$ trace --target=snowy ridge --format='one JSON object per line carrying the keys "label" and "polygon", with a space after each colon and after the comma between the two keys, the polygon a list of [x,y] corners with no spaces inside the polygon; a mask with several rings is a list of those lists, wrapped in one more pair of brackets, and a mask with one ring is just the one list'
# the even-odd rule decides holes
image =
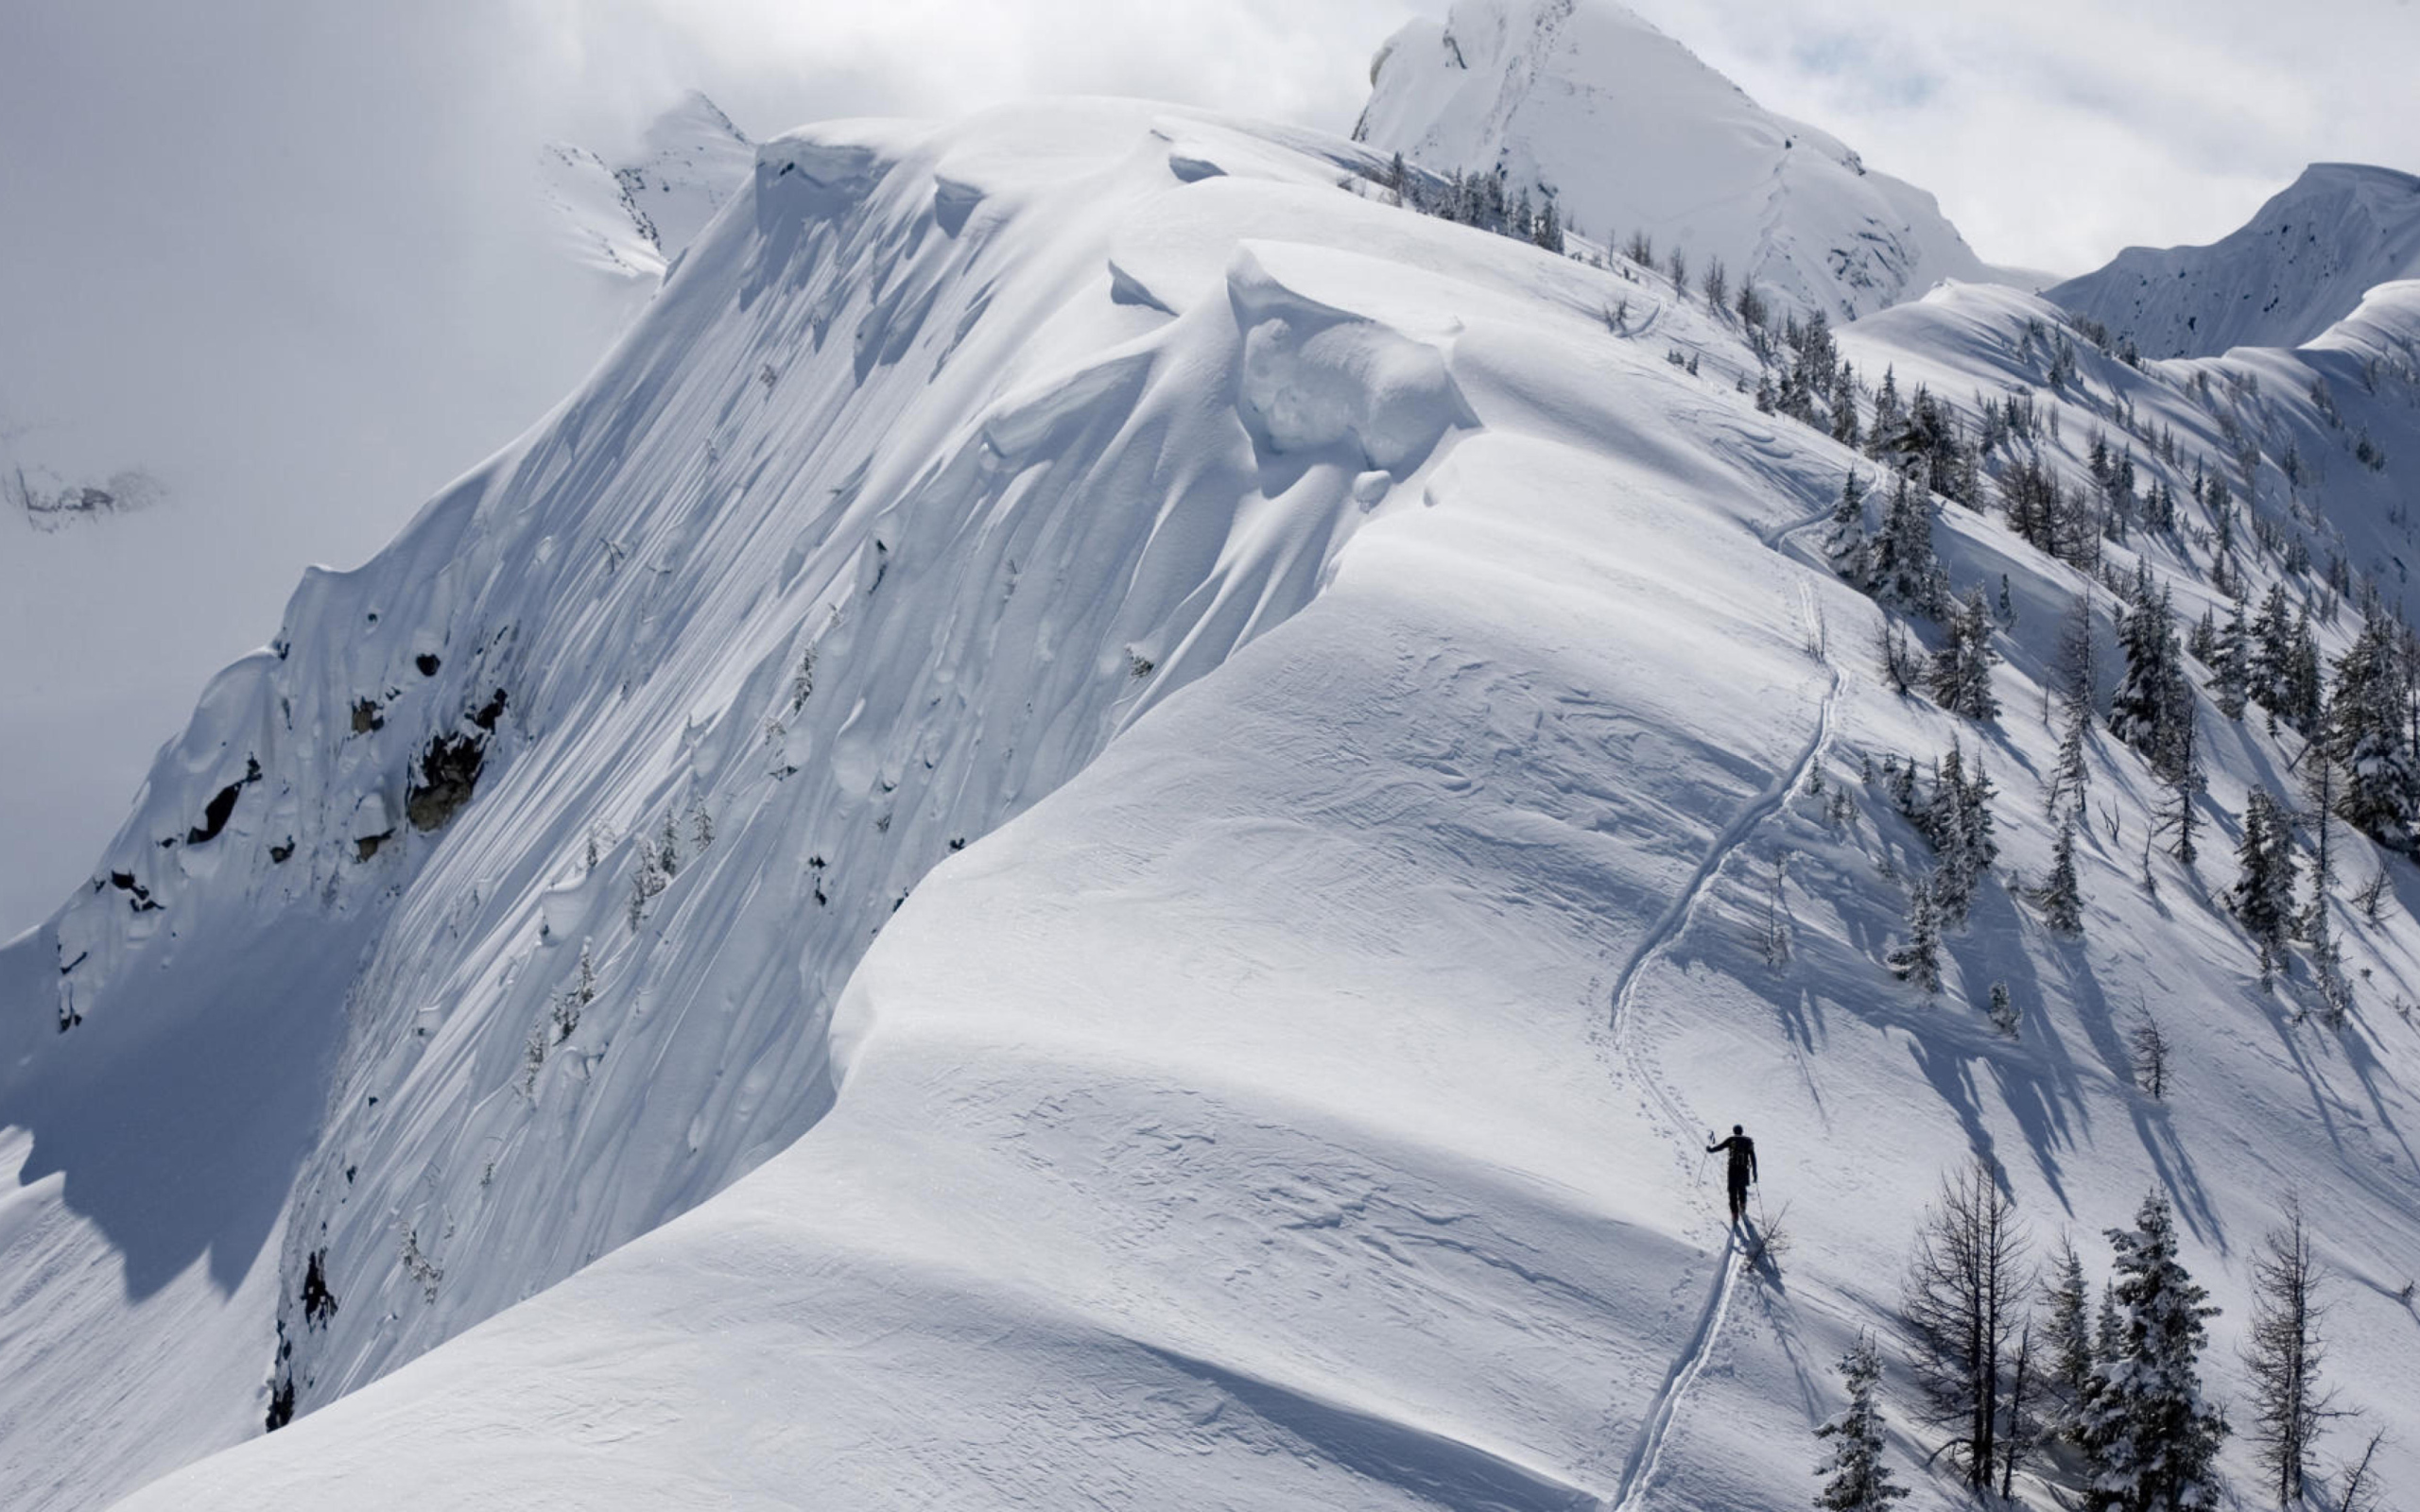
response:
{"label": "snowy ridge", "polygon": [[1612,0],[1457,0],[1444,22],[1412,21],[1385,43],[1373,66],[1373,94],[1356,138],[1438,173],[1503,171],[1515,188],[1537,185],[1553,196],[1564,219],[1613,247],[1644,231],[1662,255],[1677,247],[1701,272],[1713,258],[1789,310],[1844,319],[1920,295],[1942,278],[1983,279],[1987,271],[1926,192],[1867,169],[1850,148],[1822,130],[1771,114],[1681,46]]}
{"label": "snowy ridge", "polygon": [[2048,296],[2066,309],[2098,321],[2149,356],[2216,355],[2237,346],[2290,347],[2311,340],[2353,311],[2373,285],[2420,276],[2420,178],[2384,167],[2319,163],[2265,203],[2249,223],[2208,247],[2128,248],[2104,267],[2050,288]]}
{"label": "snowy ridge", "polygon": [[571,252],[579,266],[651,294],[669,267],[728,199],[743,186],[753,168],[752,144],[709,98],[694,92],[649,124],[631,161],[611,165],[596,152],[569,143],[549,144],[542,159],[544,194],[557,212]]}
{"label": "snowy ridge", "polygon": [[[829,998],[924,871],[1082,765],[1116,725],[1301,606],[1334,546],[1460,413],[1434,357],[1271,283],[1247,253],[1194,321],[1110,300],[1102,244],[1115,212],[1063,208],[1122,180],[1175,185],[1147,107],[982,121],[937,138],[825,131],[765,147],[746,215],[726,218],[588,393],[441,498],[378,562],[304,584],[277,644],[222,676],[80,900],[13,949],[10,1036],[43,1086],[207,1012],[235,963],[217,950],[261,931],[354,978],[338,1053],[336,990],[276,992],[307,1032],[279,1054],[299,1087],[338,1054],[326,1123],[297,1176],[289,1150],[248,1174],[265,1194],[296,1180],[279,1313],[305,1411],[691,1205],[805,1127],[829,1103],[822,1037]],[[29,1264],[27,1274],[80,1274],[146,1219],[132,1200]],[[0,1115],[35,1132],[27,1180],[56,1166],[53,1095],[21,1076]],[[1188,375],[1235,367],[1253,323],[1244,412],[1196,404]],[[443,819],[415,799],[471,742],[473,798]],[[631,901],[667,825],[685,863],[631,930]],[[133,1288],[152,1290],[216,1235],[175,1234]],[[262,1412],[266,1335],[220,1384]],[[332,1319],[304,1317],[302,1281],[317,1263],[339,1290]],[[602,983],[559,1044],[554,1011],[587,971]],[[1056,177],[1002,180],[1032,130]],[[999,230],[1039,202],[1063,229],[1011,239]],[[211,1248],[219,1291],[250,1274],[251,1255]],[[307,1139],[309,1114],[290,1102],[259,1113]],[[165,964],[183,990],[165,999],[131,986]],[[1197,152],[1229,133],[1181,121]],[[1069,582],[1125,584],[1122,593],[1068,594]],[[200,1116],[250,1126],[240,1107]]]}
{"label": "snowy ridge", "polygon": [[[2114,739],[2094,740],[2082,939],[2051,936],[2019,896],[2048,865],[2046,686],[2062,613],[2089,581],[1980,510],[1944,506],[1932,532],[1954,586],[2006,595],[1991,724],[1893,694],[1875,671],[1882,614],[1828,571],[1809,532],[1866,456],[1753,402],[1764,368],[1739,320],[1651,273],[1617,274],[1383,203],[1376,153],[1303,134],[1121,102],[1018,107],[947,127],[844,123],[777,139],[596,378],[522,441],[446,492],[379,561],[305,584],[277,646],[230,670],[154,778],[89,891],[0,955],[0,1125],[26,1166],[0,1211],[1,1340],[0,1485],[11,1505],[93,1506],[179,1463],[131,1507],[834,1505],[1736,1508],[1800,1503],[1845,1343],[1888,1317],[1910,1225],[1946,1165],[1985,1155],[2043,1238],[2119,1223],[2154,1184],[2170,1194],[2224,1321],[2204,1370],[2230,1394],[2251,1243],[2292,1190],[2328,1240],[2342,1400],[2405,1431],[2382,1468],[2413,1484],[2409,1257],[2420,1236],[2417,875],[2342,830],[2336,920],[2354,1006],[2327,1030],[2305,968],[2270,990],[2221,897],[2249,790],[2290,792],[2299,738],[2203,712],[2211,830],[2196,868],[2147,842],[2163,789]],[[1846,328],[1842,354],[1957,408],[2027,396],[2046,418],[2008,448],[2080,490],[2095,434],[2177,490],[2205,458],[2235,489],[2239,571],[2308,600],[2330,652],[2354,627],[2299,558],[2399,584],[2420,430],[2420,284],[2388,285],[2309,346],[2130,366],[2014,289],[1954,284]],[[1930,852],[1864,766],[1959,746],[1996,780],[2001,854],[1928,997],[1883,970]],[[1736,1119],[1757,1136],[1786,1253],[1743,1270],[1701,1168],[1701,1134]],[[2202,610],[2219,520],[2188,497],[2173,528],[2105,546]],[[2124,1033],[2145,1008],[2170,1026],[2179,1093],[2156,1103],[2132,1086]],[[1928,1508],[1960,1504],[1897,1400],[1893,1449]],[[126,1090],[183,1120],[157,1145],[118,1114]],[[2014,1040],[1979,1011],[1996,981],[2023,1005]],[[205,1459],[255,1428],[290,1388],[291,1425]],[[2372,921],[2349,894],[2383,870],[2390,899]]]}

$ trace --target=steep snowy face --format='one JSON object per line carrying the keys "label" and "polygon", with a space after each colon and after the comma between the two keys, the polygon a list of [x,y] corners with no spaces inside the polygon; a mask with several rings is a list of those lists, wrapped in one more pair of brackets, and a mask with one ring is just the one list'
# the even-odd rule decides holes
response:
{"label": "steep snowy face", "polygon": [[668,267],[727,200],[745,186],[753,165],[753,145],[708,97],[695,92],[648,126],[638,151],[624,163],[611,163],[585,147],[561,143],[548,145],[542,160],[546,197],[556,209],[574,257],[584,267],[633,284],[642,295],[651,295]]}
{"label": "steep snowy face", "polygon": [[80,1505],[263,1422],[320,1405],[693,1205],[798,1135],[831,1103],[825,1025],[838,989],[925,871],[1065,781],[1125,722],[1307,603],[1333,551],[1468,415],[1431,342],[1300,295],[1241,239],[1357,208],[1383,247],[1408,218],[1338,190],[1357,153],[1336,142],[1308,152],[1180,113],[1123,103],[1002,112],[950,128],[834,128],[774,141],[596,380],[526,438],[450,489],[372,564],[304,582],[274,644],[221,675],[78,895],[0,957],[0,1125],[30,1135],[0,1246],[13,1298],[0,1321],[0,1357],[124,1358],[90,1370],[12,1370],[0,1394],[0,1503]]}
{"label": "steep snowy face", "polygon": [[[2256,1238],[2292,1191],[2330,1246],[2342,1400],[2392,1426],[2387,1482],[2420,1477],[2407,1280],[2420,1225],[2415,873],[2338,825],[2326,997],[2305,945],[2268,972],[2227,901],[2235,816],[2309,768],[2300,734],[2218,712],[2191,658],[2204,782],[2167,785],[2100,717],[2051,720],[2066,620],[2082,599],[2107,668],[2114,604],[2157,588],[2187,621],[2277,588],[2333,655],[2355,632],[2346,592],[2419,558],[2420,284],[2389,284],[2306,348],[2130,365],[2015,290],[1957,284],[1858,322],[1810,356],[1648,270],[1604,268],[1390,204],[1381,156],[1321,137],[1128,103],[1060,103],[936,127],[843,123],[769,142],[628,338],[561,411],[441,497],[375,562],[305,582],[275,644],[221,678],[78,897],[0,960],[0,1503],[75,1508],[295,1416],[139,1493],[136,1507],[835,1505],[1729,1509],[1803,1504],[1841,1350],[1891,1314],[1910,1232],[1945,1168],[1988,1160],[2037,1238],[2091,1237],[2163,1192],[2220,1307],[2207,1379],[2232,1400]],[[1938,622],[1882,608],[1834,570],[1828,535],[1852,470],[1962,595],[1996,713],[1934,702]],[[1758,1139],[1766,1183],[1752,1265],[1701,1162],[1707,1131],[1738,1120]],[[1896,1386],[1891,1452],[1928,1512],[1965,1504]],[[2061,834],[2079,873],[2081,934],[2052,933],[2035,901]],[[2154,1012],[2176,1047],[2168,1098],[2138,1085],[2128,1034]],[[2045,796],[2071,730],[2090,802]],[[1942,500],[1889,481],[1950,451]],[[1896,975],[1928,919],[1937,986]],[[1936,912],[1964,857],[1966,921]],[[2180,796],[2202,850],[2176,852]]]}
{"label": "steep snowy face", "polygon": [[[1066,783],[934,869],[860,958],[832,1014],[830,1110],[793,1143],[709,1201],[357,1392],[138,1494],[142,1512],[390,1507],[921,1506],[1728,1511],[1805,1505],[1842,1351],[1868,1329],[1893,1351],[1888,1459],[1921,1512],[1970,1507],[1911,1384],[1894,1309],[1913,1231],[1945,1170],[1987,1161],[2040,1252],[2072,1233],[2094,1283],[2109,1274],[2100,1235],[2161,1192],[2218,1308],[2202,1380],[2242,1423],[2251,1271],[2282,1194],[2297,1193],[2331,1271],[2328,1380],[2392,1435],[2373,1469],[2394,1487],[2420,1478],[2420,1360],[2408,1346],[2420,1188],[2408,1131],[2420,1116],[2420,891],[2411,866],[2337,825],[2329,930],[2350,994],[2335,1027],[2305,947],[2269,982],[2228,902],[2233,829],[2252,792],[2293,793],[2303,737],[2199,702],[2198,858],[2176,853],[2175,793],[2117,738],[2049,713],[2066,618],[2086,595],[2106,669],[2115,590],[2145,574],[2188,622],[2221,603],[2213,565],[2308,606],[2331,653],[2352,633],[2329,555],[2391,587],[2416,537],[2407,500],[2420,449],[2420,284],[2390,285],[2311,347],[2135,366],[2094,346],[2035,296],[1957,284],[1845,329],[1860,423],[1900,414],[1870,452],[1753,401],[1760,358],[1737,328],[1664,285],[1319,187],[1253,182],[1286,155],[1193,129],[1166,144],[1163,189],[1132,208],[1080,299],[1232,331],[1191,373],[1191,408],[1236,415],[1261,467],[1318,455],[1341,471],[1393,455],[1309,604],[1131,720]],[[1955,715],[1886,670],[1887,631],[1939,644],[1936,626],[1885,615],[1828,565],[1825,535],[1851,469],[1886,492],[1914,411],[1987,447],[1987,477],[2044,476],[2112,524],[2035,549],[1992,484],[1919,517],[1950,586],[1984,601],[1997,713]],[[1935,778],[1956,750],[1990,810],[1996,855],[1937,945],[1937,991],[1888,968],[1958,853]],[[1759,1145],[1761,1262],[1747,1263],[1703,1151],[1735,1120]],[[2033,902],[2060,833],[2071,832],[2082,933],[2053,933]],[[2064,729],[2079,729],[2089,804],[2045,803]],[[2167,1027],[2172,1085],[2144,1089],[2129,1038],[2150,1014]],[[2048,1452],[2015,1473],[2029,1506],[2078,1489]],[[2243,1434],[2225,1452],[2238,1485],[2260,1481]]]}
{"label": "steep snowy face", "polygon": [[2113,337],[2154,357],[2219,354],[2236,347],[2293,347],[2308,341],[2352,312],[2368,290],[2380,283],[2420,276],[2420,178],[2383,167],[2325,163],[2311,165],[2241,228],[2210,246],[2124,249],[2108,266],[2046,291],[2062,307],[2107,326]]}
{"label": "steep snowy face", "polygon": [[1361,141],[1439,173],[1503,173],[1512,191],[1534,186],[1588,234],[1618,248],[1643,231],[1662,258],[1677,249],[1698,273],[1720,259],[1735,285],[1748,278],[1784,307],[1846,319],[1921,294],[1941,279],[1991,277],[1927,192],[1865,168],[1856,153],[1826,133],[1768,112],[1688,51],[1611,0],[1457,0],[1444,22],[1413,21],[1389,40],[1373,64],[1373,94],[1355,133]]}

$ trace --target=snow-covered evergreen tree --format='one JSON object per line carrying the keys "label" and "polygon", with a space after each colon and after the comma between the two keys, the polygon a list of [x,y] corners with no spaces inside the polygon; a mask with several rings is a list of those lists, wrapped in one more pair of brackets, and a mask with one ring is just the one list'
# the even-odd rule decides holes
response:
{"label": "snow-covered evergreen tree", "polygon": [[2202,1398],[2198,1361],[2206,1337],[2205,1320],[2217,1313],[2178,1259],[2172,1213],[2165,1196],[2155,1191],[2146,1198],[2133,1228],[2108,1230],[2117,1276],[2114,1291],[2114,1335],[2096,1365],[2094,1388],[2083,1417],[2084,1447],[2089,1468],[2086,1504],[2094,1512],[2178,1512],[2217,1506],[2221,1490],[2215,1460],[2228,1425]]}
{"label": "snow-covered evergreen tree", "polygon": [[2144,756],[2163,778],[2173,778],[2182,755],[2182,728],[2191,717],[2192,694],[2184,672],[2168,595],[2164,590],[2146,592],[2120,623],[2120,644],[2126,660],[2109,716],[2112,732]]}
{"label": "snow-covered evergreen tree", "polygon": [[1862,592],[1871,586],[1872,564],[1864,506],[1865,487],[1853,468],[1845,477],[1841,492],[1831,514],[1824,540],[1825,556],[1836,574]]}
{"label": "snow-covered evergreen tree", "polygon": [[2281,585],[2273,584],[2249,623],[2249,690],[2251,699],[2268,713],[2268,727],[2273,734],[2285,705],[2284,694],[2294,660],[2292,610]]}
{"label": "snow-covered evergreen tree", "polygon": [[1980,723],[1996,719],[2000,710],[1993,692],[1990,668],[1999,660],[1990,644],[1993,628],[1990,612],[1980,589],[1971,589],[1952,613],[1944,645],[1931,659],[1927,676],[1927,693],[1945,709]]}
{"label": "snow-covered evergreen tree", "polygon": [[2083,926],[2081,886],[2074,857],[2074,828],[2071,820],[2062,823],[2053,848],[2051,870],[2046,882],[2032,894],[2034,903],[2042,912],[2045,923],[2055,933],[2067,936],[2081,935]]}
{"label": "snow-covered evergreen tree", "polygon": [[2065,805],[2069,812],[2082,807],[2091,776],[2085,754],[2085,740],[2091,727],[2088,713],[2079,708],[2066,713],[2065,728],[2045,791],[2045,813],[2056,817]]}
{"label": "snow-covered evergreen tree", "polygon": [[2290,831],[2280,806],[2266,791],[2255,788],[2248,797],[2238,857],[2240,875],[2230,894],[2230,903],[2238,919],[2258,949],[2265,976],[2281,958],[2296,915],[2293,896],[2296,869]]}
{"label": "snow-covered evergreen tree", "polygon": [[1896,976],[1922,988],[1928,995],[1940,991],[1941,907],[1936,894],[1937,879],[1929,875],[1917,880],[1910,888],[1908,940],[1886,955],[1887,962]]}
{"label": "snow-covered evergreen tree", "polygon": [[1932,508],[1929,496],[1914,487],[1906,473],[1898,474],[1885,509],[1881,527],[1872,544],[1870,580],[1872,593],[1885,606],[1915,613],[1934,613],[1942,597],[1941,576],[1932,542]]}
{"label": "snow-covered evergreen tree", "polygon": [[2214,630],[2208,661],[2212,670],[2214,695],[2220,711],[2230,720],[2241,719],[2252,689],[2253,644],[2244,599],[2236,598],[2228,620]]}
{"label": "snow-covered evergreen tree", "polygon": [[1954,742],[1951,750],[1936,762],[1932,790],[1921,812],[1911,813],[1940,859],[1933,880],[1933,895],[1942,920],[1949,925],[1964,922],[1975,885],[1997,858],[1998,849],[1989,805],[1993,791],[1979,750],[1974,770],[1970,776],[1962,749]]}
{"label": "snow-covered evergreen tree", "polygon": [[1817,1429],[1818,1438],[1831,1441],[1830,1454],[1816,1473],[1827,1479],[1813,1503],[1824,1512],[1884,1512],[1909,1493],[1894,1483],[1884,1458],[1883,1420],[1876,1398],[1882,1372],[1881,1355],[1871,1335],[1862,1333],[1839,1366],[1849,1394],[1849,1404],[1840,1418]]}
{"label": "snow-covered evergreen tree", "polygon": [[2051,1258],[2049,1278],[2046,1288],[2045,1348],[2045,1378],[2052,1431],[2065,1442],[2081,1446],[2083,1435],[2083,1415],[2093,1390],[2095,1357],[2091,1298],[2080,1258],[2071,1241],[2063,1238],[2059,1252]]}
{"label": "snow-covered evergreen tree", "polygon": [[2420,808],[2420,765],[2415,765],[2411,730],[2411,689],[2404,670],[2396,627],[2382,610],[2373,605],[2353,644],[2338,662],[2334,693],[2326,707],[2323,747],[2343,774],[2340,791],[2335,797],[2335,813],[2380,844],[2405,850],[2413,849],[2415,808]]}
{"label": "snow-covered evergreen tree", "polygon": [[2172,854],[2189,869],[2199,858],[2196,835],[2200,821],[2197,799],[2205,783],[2201,759],[2196,721],[2188,702],[2178,734],[2179,743],[2173,762],[2173,770],[2164,775],[2167,792],[2155,816],[2156,827],[2172,834]]}

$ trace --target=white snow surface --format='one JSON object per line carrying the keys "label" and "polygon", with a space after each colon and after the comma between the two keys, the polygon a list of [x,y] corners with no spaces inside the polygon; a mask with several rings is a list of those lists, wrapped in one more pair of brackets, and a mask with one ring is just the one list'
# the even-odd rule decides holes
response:
{"label": "white snow surface", "polygon": [[544,190],[576,264],[629,292],[632,317],[660,285],[670,266],[753,171],[753,147],[747,136],[704,94],[693,92],[648,125],[630,161],[611,164],[596,151],[569,143],[549,143],[541,157]]}
{"label": "white snow surface", "polygon": [[1846,319],[1923,294],[1939,280],[1993,277],[1927,192],[1865,167],[1856,153],[1824,130],[1768,112],[1686,49],[1612,0],[1456,0],[1443,21],[1410,21],[1382,46],[1372,66],[1373,93],[1355,135],[1374,147],[1439,173],[1504,171],[1513,188],[1535,184],[1551,193],[1564,218],[1613,248],[1644,230],[1663,256],[1680,247],[1696,273],[1719,258],[1733,280],[1752,279],[1780,308]]}
{"label": "white snow surface", "polygon": [[2420,277],[2420,178],[2394,169],[2359,164],[2317,163],[2264,204],[2249,223],[2208,247],[2126,248],[2106,266],[2047,290],[2048,297],[2066,309],[2099,321],[2149,356],[2214,355],[2238,346],[2290,347],[2311,340],[2351,313],[2370,289],[2383,283]]}
{"label": "white snow surface", "polygon": [[[2237,1395],[2251,1249],[2285,1191],[2301,1194],[2335,1276],[2333,1380],[2384,1426],[2389,1486],[2420,1478],[2412,1276],[2420,875],[2343,833],[2342,893],[2388,868],[2385,918],[2336,914],[2358,1004],[2341,1033],[2307,1019],[2308,971],[2269,991],[2218,894],[2233,877],[2225,822],[2191,871],[2142,848],[2158,789],[2131,753],[2097,743],[2083,941],[2048,936],[2012,889],[2047,864],[2041,678],[2078,575],[1955,507],[1935,532],[1958,584],[2009,585],[1998,723],[1980,730],[1878,682],[1876,608],[1822,571],[1813,538],[1855,457],[1815,431],[1754,409],[1749,345],[1692,297],[1380,202],[1376,153],[1310,134],[1127,101],[1015,106],[946,126],[841,122],[775,139],[594,379],[358,571],[306,579],[276,642],[215,682],[84,891],[0,954],[0,1148],[22,1168],[0,1204],[0,1503],[19,1507],[588,1506],[1742,1508],[1804,1504],[1841,1349],[1887,1317],[1921,1205],[1970,1150],[1995,1160],[2042,1242],[2068,1228],[2090,1256],[2153,1186],[2170,1193],[2217,1303],[2212,1389]],[[2040,455],[2075,482],[2088,436],[2123,410],[2224,462],[2238,436],[2306,459],[2306,485],[2256,463],[2257,508],[2392,586],[2410,553],[2420,283],[2386,286],[2310,346],[2132,368],[2085,349],[2076,380],[2046,387],[2054,306],[2007,288],[1953,284],[1842,332],[1858,371],[1948,398],[2029,389],[2063,421]],[[1859,768],[1961,742],[1989,762],[2004,853],[1929,1000],[1881,969],[1927,850]],[[1700,1141],[1736,1120],[1758,1139],[1778,1265],[1741,1264]],[[2213,817],[2289,782],[2293,743],[2204,711]],[[1893,1462],[1924,1508],[1958,1505],[1893,1371]],[[2149,1008],[2178,1044],[2169,1101],[2131,1089],[2124,1033]],[[442,820],[415,790],[458,742],[480,742],[475,792]],[[2195,535],[2135,545],[2196,614]],[[1998,980],[2027,1014],[2012,1041],[1979,1009]],[[302,1417],[262,1438],[272,1381],[291,1381]],[[2351,460],[2354,425],[2386,445],[2384,472]]]}

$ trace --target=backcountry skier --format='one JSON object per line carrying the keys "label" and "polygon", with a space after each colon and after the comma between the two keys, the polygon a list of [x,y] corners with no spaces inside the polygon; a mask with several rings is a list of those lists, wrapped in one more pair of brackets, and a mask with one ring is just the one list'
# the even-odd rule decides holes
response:
{"label": "backcountry skier", "polygon": [[1727,1180],[1730,1216],[1735,1225],[1740,1222],[1745,1211],[1749,1185],[1758,1179],[1754,1142],[1745,1135],[1741,1125],[1734,1124],[1731,1138],[1708,1144],[1706,1154],[1728,1150]]}

